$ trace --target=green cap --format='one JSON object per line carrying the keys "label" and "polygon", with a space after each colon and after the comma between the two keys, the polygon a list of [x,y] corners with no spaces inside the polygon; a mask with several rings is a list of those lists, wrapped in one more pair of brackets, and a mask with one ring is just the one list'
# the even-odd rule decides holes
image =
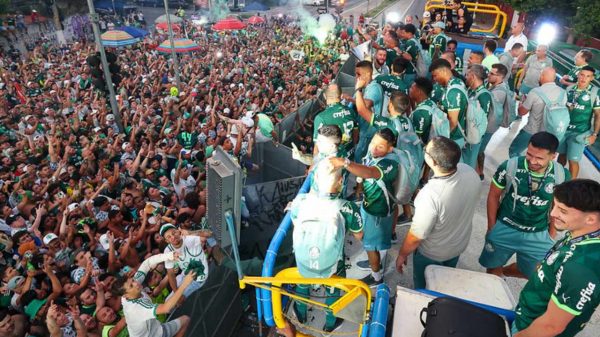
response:
{"label": "green cap", "polygon": [[25,313],[29,318],[31,320],[35,319],[36,316],[39,311],[44,304],[46,304],[47,300],[47,299],[40,300],[38,299],[34,299],[26,306],[24,311]]}
{"label": "green cap", "polygon": [[171,224],[168,223],[160,227],[159,234],[164,237],[164,235],[168,230],[173,229],[177,229],[177,227]]}

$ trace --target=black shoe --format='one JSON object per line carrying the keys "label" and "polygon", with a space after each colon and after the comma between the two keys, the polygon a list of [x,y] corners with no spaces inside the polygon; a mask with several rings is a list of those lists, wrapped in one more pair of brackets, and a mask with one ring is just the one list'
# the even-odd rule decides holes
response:
{"label": "black shoe", "polygon": [[372,286],[381,284],[383,279],[379,280],[381,281],[376,281],[371,274],[367,275],[367,276],[360,280],[361,281],[365,283],[369,286]]}
{"label": "black shoe", "polygon": [[336,318],[335,323],[334,322],[333,326],[329,327],[326,325],[323,327],[323,331],[327,333],[332,332],[338,328],[338,327],[342,325],[343,321],[344,320],[340,318]]}

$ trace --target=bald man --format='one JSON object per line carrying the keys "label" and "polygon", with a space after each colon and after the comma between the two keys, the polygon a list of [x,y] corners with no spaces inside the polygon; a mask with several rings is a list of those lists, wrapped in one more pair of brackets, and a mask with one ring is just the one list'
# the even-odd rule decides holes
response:
{"label": "bald man", "polygon": [[540,86],[530,91],[528,95],[522,99],[518,109],[518,115],[523,116],[529,114],[528,123],[519,133],[510,145],[509,152],[509,157],[513,157],[521,155],[526,148],[532,135],[544,130],[543,129],[543,120],[545,104],[540,95],[540,93],[546,96],[550,101],[555,102],[560,96],[564,96],[562,104],[566,104],[566,100],[567,96],[565,90],[555,84],[556,72],[554,68],[548,67],[542,70],[539,79]]}
{"label": "bald man", "polygon": [[507,51],[511,50],[513,45],[516,43],[520,43],[524,48],[524,52],[526,52],[528,44],[528,39],[523,32],[524,30],[524,25],[521,21],[511,27],[511,35],[505,45],[504,50]]}

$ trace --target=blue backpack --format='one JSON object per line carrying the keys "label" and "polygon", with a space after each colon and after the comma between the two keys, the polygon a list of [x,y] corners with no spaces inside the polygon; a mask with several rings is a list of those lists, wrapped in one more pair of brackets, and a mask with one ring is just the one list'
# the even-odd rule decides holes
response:
{"label": "blue backpack", "polygon": [[420,178],[422,165],[421,166],[417,165],[416,161],[412,156],[410,152],[405,150],[395,149],[391,153],[380,159],[387,158],[396,161],[398,164],[398,175],[393,184],[393,191],[389,191],[382,180],[380,179],[376,181],[377,185],[381,188],[384,193],[390,214],[393,212],[393,204],[404,205],[409,203],[418,186]]}
{"label": "blue backpack", "polygon": [[416,72],[417,76],[422,77],[426,77],[429,71],[429,67],[431,64],[431,58],[428,52],[424,51],[421,47],[420,42],[413,38],[414,42],[418,49],[418,55],[416,61],[412,60],[411,63]]}
{"label": "blue backpack", "polygon": [[442,136],[448,138],[450,137],[450,124],[446,114],[440,109],[436,106],[423,105],[422,108],[428,111],[432,115],[432,120],[430,128],[429,137]]}
{"label": "blue backpack", "polygon": [[510,126],[513,121],[517,119],[517,111],[516,96],[514,92],[510,90],[507,84],[504,82],[499,85],[495,87],[493,91],[498,90],[505,92],[506,97],[504,102],[498,102],[495,97],[492,93],[492,96],[494,103],[495,114],[497,118],[500,117],[500,126],[505,128]]}
{"label": "blue backpack", "polygon": [[559,141],[563,140],[570,122],[570,113],[565,103],[566,91],[562,90],[557,100],[553,102],[538,88],[534,88],[535,92],[545,103],[543,114],[543,124],[545,131],[551,133],[557,137]]}
{"label": "blue backpack", "polygon": [[[293,233],[293,248],[298,269],[303,277],[327,278],[334,274],[337,269],[338,261],[343,258],[343,254],[345,230],[345,221],[340,211],[346,201],[342,199],[328,199],[318,197],[317,193],[309,193],[298,197],[306,198],[299,205],[297,212],[297,217],[293,220],[294,224]],[[319,208],[319,212],[314,211]]]}
{"label": "blue backpack", "polygon": [[418,136],[415,131],[411,121],[409,118],[403,116],[393,119],[397,130],[403,130],[400,124],[404,123],[409,126],[407,131],[400,131],[397,139],[396,148],[399,150],[408,152],[415,162],[416,165],[420,167],[423,165],[424,159],[424,155],[423,144]]}
{"label": "blue backpack", "polygon": [[466,115],[466,128],[463,129],[459,120],[458,127],[466,142],[470,144],[479,144],[487,129],[488,123],[487,115],[481,106],[477,98],[479,95],[473,97],[469,97],[465,89],[462,85],[454,84],[448,89],[456,88],[462,91],[468,99],[468,103]]}

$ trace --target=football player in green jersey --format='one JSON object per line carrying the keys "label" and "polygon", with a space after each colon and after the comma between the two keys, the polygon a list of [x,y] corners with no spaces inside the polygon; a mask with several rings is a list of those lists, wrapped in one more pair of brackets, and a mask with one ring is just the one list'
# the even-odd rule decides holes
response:
{"label": "football player in green jersey", "polygon": [[557,230],[566,230],[567,234],[546,253],[536,272],[522,290],[516,310],[516,317],[512,329],[513,337],[532,337],[551,336],[570,337],[575,336],[583,329],[600,302],[600,229],[600,182],[580,178],[559,185],[554,188],[554,204],[550,215]]}
{"label": "football player in green jersey", "polygon": [[393,151],[396,141],[396,137],[390,129],[379,129],[369,144],[369,150],[361,165],[346,159],[337,157],[329,159],[335,169],[344,168],[354,175],[364,180],[364,199],[360,209],[364,228],[363,245],[367,253],[371,274],[361,280],[368,284],[377,284],[383,281],[383,269],[381,265],[384,260],[388,250],[391,246],[391,229],[393,218],[393,202],[389,202],[385,191],[382,186],[389,191],[393,191],[393,186],[398,174],[398,158]]}
{"label": "football player in green jersey", "polygon": [[459,89],[458,86],[465,86],[458,78],[454,77],[452,71],[450,63],[444,59],[436,59],[431,63],[430,70],[433,81],[444,88],[444,93],[440,109],[446,113],[449,119],[451,132],[449,137],[453,140],[463,149],[465,141],[463,136],[458,126],[460,124],[463,130],[466,129],[466,114],[468,103],[468,98],[463,90]]}
{"label": "football player in green jersey", "polygon": [[577,76],[578,80],[576,85],[567,88],[567,106],[570,112],[570,122],[565,137],[561,143],[558,150],[560,154],[559,161],[564,165],[568,158],[570,174],[576,179],[579,172],[579,162],[582,158],[586,146],[594,144],[600,131],[600,90],[591,83],[594,78],[595,70],[590,66],[585,66],[580,69]]}
{"label": "football player in green jersey", "polygon": [[[490,186],[487,201],[488,232],[485,239],[485,244],[479,259],[480,264],[487,268],[488,273],[518,277],[531,278],[535,273],[536,264],[541,260],[554,243],[553,238],[556,232],[549,224],[548,214],[551,207],[553,187],[569,179],[569,173],[563,166],[553,160],[558,146],[558,138],[547,132],[540,132],[533,135],[530,139],[526,155],[509,159],[499,166]],[[515,253],[518,263],[503,267]]]}
{"label": "football player in green jersey", "polygon": [[316,115],[314,122],[313,142],[315,145],[313,154],[318,154],[320,149],[319,150],[317,142],[318,130],[324,125],[334,125],[338,126],[342,133],[341,143],[338,150],[343,152],[340,155],[344,157],[349,157],[352,153],[354,147],[353,134],[358,127],[355,112],[340,103],[341,95],[341,90],[337,84],[330,84],[326,89],[324,93],[327,105],[326,109]]}
{"label": "football player in green jersey", "polygon": [[565,86],[570,86],[576,84],[578,79],[577,76],[583,67],[587,66],[592,59],[593,55],[591,51],[587,49],[582,49],[578,52],[577,52],[574,58],[575,67],[570,70],[566,75],[562,76],[559,83]]}

